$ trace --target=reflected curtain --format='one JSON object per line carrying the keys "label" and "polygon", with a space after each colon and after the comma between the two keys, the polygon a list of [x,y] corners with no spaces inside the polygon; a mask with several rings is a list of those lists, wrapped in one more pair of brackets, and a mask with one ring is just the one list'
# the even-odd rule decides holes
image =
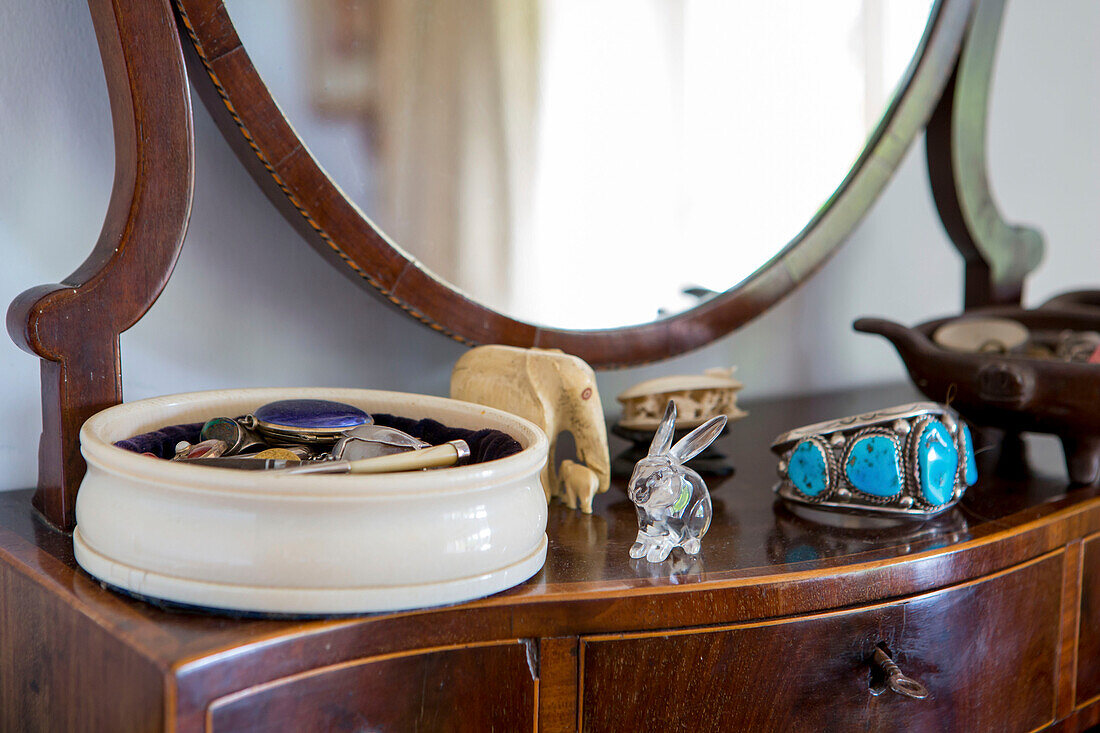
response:
{"label": "reflected curtain", "polygon": [[[332,0],[307,3],[313,22],[313,58],[331,56],[342,48],[343,67],[354,66],[353,75],[320,63],[325,75],[314,75],[323,88],[314,97],[318,109],[331,113],[359,115],[368,129],[378,187],[370,214],[387,234],[439,276],[495,306],[504,308],[510,301],[510,242],[525,239],[529,220],[539,65],[539,0]],[[337,87],[328,80],[346,80]]]}
{"label": "reflected curtain", "polygon": [[837,0],[823,5],[790,0],[561,0],[536,5],[538,0],[309,0],[303,7],[328,24],[316,51],[339,58],[335,66],[314,73],[316,109],[358,120],[369,133],[367,213],[436,274],[497,309],[525,320],[575,328],[612,327],[682,310],[698,302],[684,288],[721,292],[748,276],[801,230],[842,181],[881,114],[918,41],[930,0]]}

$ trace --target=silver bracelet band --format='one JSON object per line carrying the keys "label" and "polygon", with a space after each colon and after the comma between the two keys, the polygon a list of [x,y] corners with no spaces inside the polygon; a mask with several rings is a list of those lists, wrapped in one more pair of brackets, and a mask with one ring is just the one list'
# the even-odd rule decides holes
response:
{"label": "silver bracelet band", "polygon": [[918,402],[811,425],[784,433],[773,442],[772,450],[779,455],[778,471],[781,480],[774,489],[781,498],[792,503],[843,512],[923,519],[950,509],[977,479],[972,439],[969,430],[952,408],[933,402]]}

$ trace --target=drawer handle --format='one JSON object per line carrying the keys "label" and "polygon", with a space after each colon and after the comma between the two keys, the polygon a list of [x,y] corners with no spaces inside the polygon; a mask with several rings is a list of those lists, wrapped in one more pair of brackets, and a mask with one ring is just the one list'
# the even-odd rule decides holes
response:
{"label": "drawer handle", "polygon": [[[882,647],[876,647],[873,657],[873,661],[886,676],[885,686],[897,693],[904,696],[916,699],[925,699],[929,693],[923,685],[902,673],[897,665]],[[880,694],[885,689],[873,690],[874,694]]]}

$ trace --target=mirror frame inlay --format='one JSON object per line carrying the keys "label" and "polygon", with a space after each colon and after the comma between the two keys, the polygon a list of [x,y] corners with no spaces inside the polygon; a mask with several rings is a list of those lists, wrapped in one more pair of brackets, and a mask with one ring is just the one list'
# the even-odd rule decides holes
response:
{"label": "mirror frame inlay", "polygon": [[525,347],[560,348],[585,359],[596,368],[615,368],[661,360],[701,347],[726,334],[765,311],[819,269],[863,217],[894,172],[917,133],[925,127],[952,74],[977,0],[940,0],[933,9],[927,30],[895,97],[851,170],[826,204],[791,242],[748,278],[710,300],[673,316],[623,328],[584,330],[559,329],[518,320],[484,306],[433,275],[395,246],[341,191],[312,156],[279,110],[243,47],[222,0],[173,0],[182,29],[195,53],[186,53],[195,77],[207,76],[212,83],[195,82],[197,90],[234,151],[271,199],[311,245],[335,264],[338,269],[433,329],[465,344],[499,343]]}

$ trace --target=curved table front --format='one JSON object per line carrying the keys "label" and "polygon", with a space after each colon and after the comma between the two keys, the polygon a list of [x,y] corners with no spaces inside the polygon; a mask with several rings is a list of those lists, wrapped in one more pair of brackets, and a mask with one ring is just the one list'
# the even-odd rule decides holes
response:
{"label": "curved table front", "polygon": [[[750,417],[733,425],[718,445],[737,469],[731,479],[711,482],[715,516],[699,559],[650,564],[626,554],[636,532],[635,514],[619,479],[588,517],[555,504],[550,510],[548,563],[537,576],[510,591],[460,606],[338,619],[235,619],[163,609],[104,590],[74,564],[70,540],[33,516],[27,491],[0,493],[0,728],[231,730],[341,729],[420,730],[624,730],[689,727],[694,730],[949,729],[1033,730],[1058,723],[1068,731],[1100,722],[1100,582],[1100,497],[1096,488],[1069,488],[1057,443],[1029,437],[1024,456],[1015,448],[981,453],[982,476],[957,508],[930,522],[875,530],[830,528],[802,519],[775,501],[772,438],[792,427],[917,399],[910,388],[883,388],[749,405]],[[882,666],[871,661],[879,647],[930,694],[922,700],[892,692]]]}

